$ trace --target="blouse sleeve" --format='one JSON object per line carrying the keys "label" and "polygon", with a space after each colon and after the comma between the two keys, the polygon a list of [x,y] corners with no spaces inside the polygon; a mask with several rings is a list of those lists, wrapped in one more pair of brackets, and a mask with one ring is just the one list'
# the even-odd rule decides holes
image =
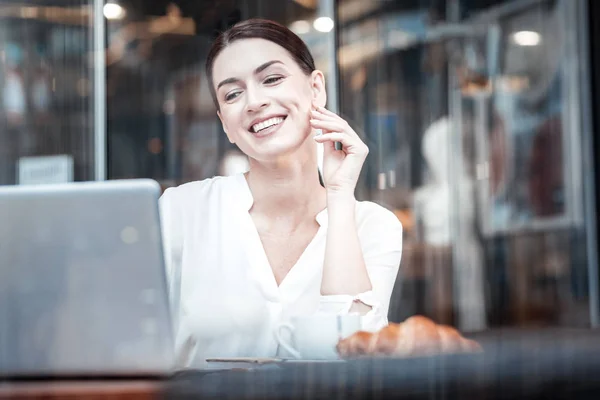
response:
{"label": "blouse sleeve", "polygon": [[359,301],[371,307],[370,311],[362,317],[362,329],[368,331],[377,331],[388,324],[387,316],[392,292],[398,275],[402,251],[402,225],[395,215],[387,210],[383,209],[379,212],[370,214],[365,219],[364,223],[359,229],[359,237],[367,270],[372,286],[372,290],[355,296],[347,295],[333,295],[321,296],[319,305],[318,313],[336,314],[346,314],[350,312],[353,302]]}

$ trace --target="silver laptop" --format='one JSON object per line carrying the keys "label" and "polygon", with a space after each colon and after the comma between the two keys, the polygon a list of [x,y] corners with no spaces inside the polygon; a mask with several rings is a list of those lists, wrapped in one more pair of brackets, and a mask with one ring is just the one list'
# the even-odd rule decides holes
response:
{"label": "silver laptop", "polygon": [[158,209],[159,185],[153,180],[125,180],[51,185],[0,187],[0,377],[59,376],[159,376],[170,373],[173,363],[173,346]]}

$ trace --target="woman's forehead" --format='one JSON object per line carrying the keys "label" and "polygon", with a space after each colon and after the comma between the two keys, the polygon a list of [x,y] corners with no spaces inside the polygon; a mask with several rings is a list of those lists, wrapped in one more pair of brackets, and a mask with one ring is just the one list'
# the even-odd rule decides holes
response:
{"label": "woman's forehead", "polygon": [[216,83],[223,79],[227,79],[233,77],[241,78],[253,74],[260,66],[272,61],[279,61],[278,65],[282,65],[288,68],[293,68],[297,65],[287,50],[275,43],[264,39],[253,38],[251,39],[241,39],[234,42],[223,49],[216,58],[213,67],[213,79]]}

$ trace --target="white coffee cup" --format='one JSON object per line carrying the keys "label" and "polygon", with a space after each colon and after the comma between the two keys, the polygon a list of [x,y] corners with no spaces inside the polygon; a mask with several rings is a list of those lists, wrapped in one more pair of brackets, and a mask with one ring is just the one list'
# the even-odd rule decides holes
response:
{"label": "white coffee cup", "polygon": [[340,339],[348,337],[361,329],[361,319],[359,315],[315,315],[311,316],[304,316],[294,317],[288,322],[283,323],[278,326],[274,332],[276,340],[281,347],[294,358],[299,359],[324,360],[339,359],[336,349],[336,345]]}

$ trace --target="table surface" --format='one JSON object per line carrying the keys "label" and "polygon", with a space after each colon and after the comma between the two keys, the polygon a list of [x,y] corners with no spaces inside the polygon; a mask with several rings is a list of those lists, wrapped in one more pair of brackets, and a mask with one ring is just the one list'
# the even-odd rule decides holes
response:
{"label": "table surface", "polygon": [[74,380],[63,380],[65,381],[5,382],[0,382],[0,400],[13,399],[78,399],[107,400],[117,399],[148,400],[160,398],[165,385],[165,381],[151,380],[139,380],[125,381],[103,380],[92,381]]}
{"label": "table surface", "polygon": [[478,399],[500,399],[517,398],[540,399],[554,398],[575,399],[600,399],[600,335],[596,330],[509,330],[488,332],[476,336],[484,348],[484,353],[467,355],[453,355],[397,359],[391,358],[359,359],[342,362],[288,362],[258,365],[254,368],[240,370],[206,371],[188,370],[178,372],[167,380],[105,381],[0,382],[0,399],[42,398],[143,399],[165,398],[240,399],[333,399],[374,398],[449,399],[459,398]]}
{"label": "table surface", "polygon": [[505,329],[488,331],[469,336],[478,340],[484,348],[484,353],[395,359],[391,358],[358,359],[340,363],[284,363],[264,366],[248,371],[226,371],[210,373],[195,371],[182,371],[166,383],[167,398],[184,398],[198,396],[204,399],[234,398],[239,399],[351,399],[355,398],[470,399],[510,399],[517,398],[540,399],[556,398],[575,399],[600,399],[600,332],[587,329]]}

